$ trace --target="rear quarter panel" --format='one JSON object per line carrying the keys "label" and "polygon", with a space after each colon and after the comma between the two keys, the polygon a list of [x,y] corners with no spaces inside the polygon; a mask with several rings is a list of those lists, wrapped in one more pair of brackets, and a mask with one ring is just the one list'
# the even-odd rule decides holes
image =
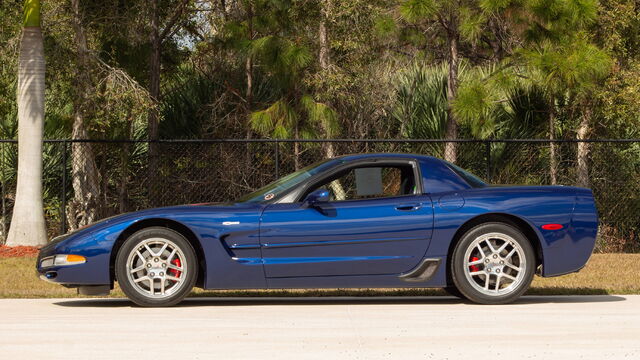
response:
{"label": "rear quarter panel", "polygon": [[[490,214],[504,214],[517,217],[527,223],[537,236],[542,254],[543,276],[554,276],[579,270],[587,261],[594,247],[597,228],[597,217],[590,190],[572,187],[552,186],[541,186],[539,187],[490,187],[448,192],[434,195],[434,227],[432,243],[428,251],[428,256],[438,257],[447,255],[457,231],[467,222],[479,216]],[[564,225],[561,230],[544,230],[540,226],[551,223]]]}

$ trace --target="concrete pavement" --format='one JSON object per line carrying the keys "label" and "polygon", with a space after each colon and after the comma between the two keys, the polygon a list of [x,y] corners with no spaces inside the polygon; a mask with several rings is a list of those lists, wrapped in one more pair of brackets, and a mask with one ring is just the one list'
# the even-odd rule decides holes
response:
{"label": "concrete pavement", "polygon": [[640,296],[530,296],[512,305],[492,306],[473,305],[450,297],[353,298],[208,298],[190,299],[175,308],[137,308],[125,299],[0,299],[0,352],[2,359],[213,359],[458,359],[640,359]]}

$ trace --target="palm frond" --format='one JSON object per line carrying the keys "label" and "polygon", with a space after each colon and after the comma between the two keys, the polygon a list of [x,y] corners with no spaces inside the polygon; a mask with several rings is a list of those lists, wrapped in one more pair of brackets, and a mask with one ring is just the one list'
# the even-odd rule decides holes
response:
{"label": "palm frond", "polygon": [[338,134],[340,127],[337,114],[333,109],[325,104],[316,101],[309,95],[302,96],[300,101],[301,105],[308,115],[309,122],[313,124],[318,124],[324,131],[327,138],[335,137]]}
{"label": "palm frond", "polygon": [[272,136],[278,138],[290,138],[293,134],[293,128],[297,125],[298,117],[295,111],[288,103],[285,99],[280,99],[264,110],[253,112],[250,116],[250,123],[252,128],[259,133],[266,136]]}
{"label": "palm frond", "polygon": [[396,87],[396,96],[395,105],[392,110],[392,116],[399,124],[402,136],[412,138],[441,138],[444,134],[444,130],[447,119],[447,100],[446,96],[447,70],[447,65],[431,66],[425,66],[417,62],[399,75]]}

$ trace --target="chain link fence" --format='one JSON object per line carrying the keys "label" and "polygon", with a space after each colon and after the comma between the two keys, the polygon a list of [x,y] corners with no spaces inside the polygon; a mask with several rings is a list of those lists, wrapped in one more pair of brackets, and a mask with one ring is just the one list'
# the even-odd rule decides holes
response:
{"label": "chain link fence", "polygon": [[[400,152],[423,154],[455,160],[457,164],[493,184],[572,185],[586,185],[593,189],[601,219],[597,250],[608,252],[640,252],[640,237],[636,230],[640,222],[640,140],[593,140],[587,141],[561,140],[458,140],[453,142],[441,140],[268,140],[254,139],[250,140],[164,140],[156,142],[138,141],[45,140],[43,152],[44,166],[43,172],[45,213],[49,235],[53,237],[99,219],[120,213],[158,206],[233,200],[299,168],[331,156],[355,153]],[[4,240],[9,227],[15,194],[17,169],[17,142],[13,140],[0,141],[0,177],[2,197],[0,227],[0,241]]]}

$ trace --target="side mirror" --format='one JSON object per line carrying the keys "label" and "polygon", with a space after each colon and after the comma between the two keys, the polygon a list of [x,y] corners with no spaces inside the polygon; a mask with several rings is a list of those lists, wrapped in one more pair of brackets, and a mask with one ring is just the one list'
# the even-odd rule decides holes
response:
{"label": "side mirror", "polygon": [[328,202],[330,200],[329,195],[329,191],[325,189],[317,189],[307,195],[304,201],[304,205],[308,206],[312,206],[316,204],[324,202]]}

